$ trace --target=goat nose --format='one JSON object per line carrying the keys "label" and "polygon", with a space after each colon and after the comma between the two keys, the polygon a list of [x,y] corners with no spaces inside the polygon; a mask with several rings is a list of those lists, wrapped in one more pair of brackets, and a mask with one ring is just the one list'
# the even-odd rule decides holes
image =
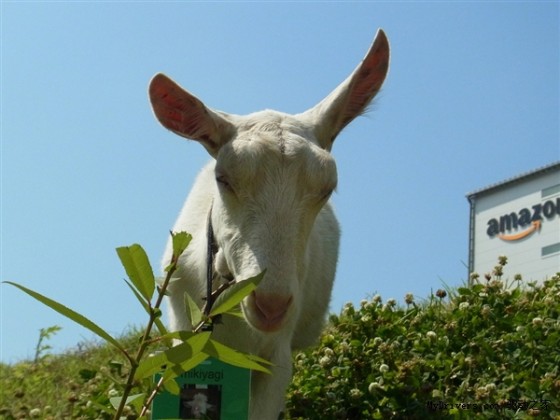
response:
{"label": "goat nose", "polygon": [[259,313],[259,317],[264,321],[271,324],[280,324],[292,302],[293,297],[289,295],[283,295],[271,293],[259,292],[253,292],[253,297],[255,305]]}

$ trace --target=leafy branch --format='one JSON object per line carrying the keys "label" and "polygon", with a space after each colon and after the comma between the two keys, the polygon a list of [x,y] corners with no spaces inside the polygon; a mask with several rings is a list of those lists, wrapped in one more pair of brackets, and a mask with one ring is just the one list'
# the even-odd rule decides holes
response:
{"label": "leafy branch", "polygon": [[[269,373],[267,367],[270,363],[256,356],[242,353],[213,339],[211,329],[212,324],[224,314],[240,316],[236,308],[243,299],[253,291],[264,276],[265,271],[254,277],[236,282],[229,282],[220,286],[207,297],[205,307],[201,310],[189,295],[185,294],[185,303],[192,327],[192,331],[168,332],[161,320],[161,305],[178,266],[179,258],[188,246],[192,238],[189,233],[172,233],[172,255],[170,263],[165,269],[165,277],[162,283],[158,285],[148,258],[143,248],[139,244],[117,248],[117,253],[130,281],[124,280],[148,315],[148,320],[137,349],[133,351],[127,350],[121,343],[102,328],[81,314],[45,296],[14,282],[4,282],[15,287],[97,335],[117,349],[128,361],[129,371],[121,396],[115,396],[110,399],[111,407],[105,407],[106,411],[113,413],[113,420],[123,419],[124,408],[131,405],[140,413],[138,418],[147,419],[147,413],[155,396],[163,387],[171,393],[178,394],[180,390],[174,378],[195,367],[210,357],[235,366]],[[161,378],[148,393],[131,394],[138,382],[150,381],[154,374],[161,372]],[[163,343],[167,349],[147,357],[153,346]],[[154,327],[158,329],[158,338],[152,338]],[[37,355],[41,350],[41,340],[37,349]],[[52,332],[45,331],[46,336]]]}

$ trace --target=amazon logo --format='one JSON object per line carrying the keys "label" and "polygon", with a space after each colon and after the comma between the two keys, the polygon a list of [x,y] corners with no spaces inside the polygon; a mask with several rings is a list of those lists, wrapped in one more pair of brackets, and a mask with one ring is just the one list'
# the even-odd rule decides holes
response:
{"label": "amazon logo", "polygon": [[551,219],[560,215],[560,196],[554,200],[549,200],[543,203],[534,205],[530,208],[524,208],[516,212],[509,213],[497,218],[489,219],[488,224],[487,233],[490,238],[497,237],[505,241],[516,241],[527,237],[536,232],[540,231],[542,223],[545,219]]}

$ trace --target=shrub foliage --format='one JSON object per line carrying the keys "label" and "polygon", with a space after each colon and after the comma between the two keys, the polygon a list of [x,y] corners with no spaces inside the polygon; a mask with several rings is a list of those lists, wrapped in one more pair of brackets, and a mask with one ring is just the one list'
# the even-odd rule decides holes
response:
{"label": "shrub foliage", "polygon": [[288,395],[289,418],[308,419],[315,418],[332,419],[409,418],[522,418],[529,416],[560,419],[560,273],[540,285],[532,283],[525,287],[503,284],[501,277],[506,260],[503,256],[491,275],[480,281],[476,275],[471,286],[437,291],[427,302],[418,305],[410,294],[405,297],[406,307],[398,307],[393,299],[384,301],[378,296],[362,301],[359,308],[347,303],[340,315],[331,315],[329,325],[315,349],[295,355],[294,379]]}

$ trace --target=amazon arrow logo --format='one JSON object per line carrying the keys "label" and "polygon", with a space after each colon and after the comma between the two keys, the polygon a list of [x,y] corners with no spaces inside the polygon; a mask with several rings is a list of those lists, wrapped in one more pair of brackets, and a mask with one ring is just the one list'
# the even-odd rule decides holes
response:
{"label": "amazon arrow logo", "polygon": [[[487,235],[491,238],[496,236],[505,241],[516,241],[525,238],[541,229],[542,223],[544,219],[549,220],[560,215],[560,196],[554,200],[552,199],[545,202],[531,206],[531,208],[524,208],[517,212],[506,214],[498,218],[490,219],[487,224]],[[525,230],[513,233],[512,231],[516,231],[521,228]]]}
{"label": "amazon arrow logo", "polygon": [[533,233],[540,230],[541,226],[541,220],[537,220],[532,222],[530,227],[527,229],[519,233],[515,234],[502,234],[498,235],[499,238],[505,241],[516,241],[529,236]]}

